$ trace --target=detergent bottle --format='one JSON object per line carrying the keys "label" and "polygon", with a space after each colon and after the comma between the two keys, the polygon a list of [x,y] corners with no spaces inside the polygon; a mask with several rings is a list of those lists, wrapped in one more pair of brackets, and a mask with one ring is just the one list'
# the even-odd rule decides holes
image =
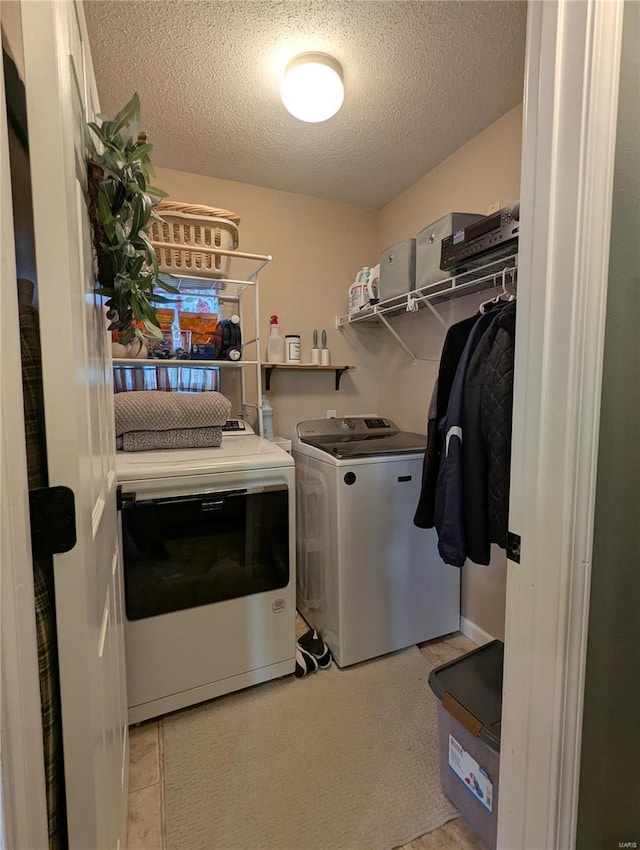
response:
{"label": "detergent bottle", "polygon": [[368,293],[369,277],[370,271],[369,267],[364,267],[358,273],[354,282],[349,288],[348,297],[348,314],[352,315],[360,311],[369,302]]}
{"label": "detergent bottle", "polygon": [[376,304],[380,299],[379,293],[380,271],[380,264],[377,264],[376,266],[370,269],[370,273],[368,281],[368,305]]}
{"label": "detergent bottle", "polygon": [[267,397],[263,395],[262,402],[263,428],[262,436],[267,439],[272,439],[275,437],[274,424],[274,410]]}

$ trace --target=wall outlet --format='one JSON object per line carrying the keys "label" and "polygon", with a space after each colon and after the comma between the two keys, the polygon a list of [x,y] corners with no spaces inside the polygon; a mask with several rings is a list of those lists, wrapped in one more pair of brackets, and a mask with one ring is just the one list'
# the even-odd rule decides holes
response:
{"label": "wall outlet", "polygon": [[501,208],[501,204],[500,201],[497,201],[488,206],[487,211],[487,215],[490,215],[497,212]]}
{"label": "wall outlet", "polygon": [[333,410],[327,410],[326,413],[326,418],[329,419],[336,418],[337,416],[337,412],[334,408]]}

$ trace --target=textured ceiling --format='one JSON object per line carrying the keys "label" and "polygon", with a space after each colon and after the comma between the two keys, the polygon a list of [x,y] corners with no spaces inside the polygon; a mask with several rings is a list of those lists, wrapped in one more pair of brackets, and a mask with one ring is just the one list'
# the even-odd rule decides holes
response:
{"label": "textured ceiling", "polygon": [[[155,165],[377,208],[385,204],[522,99],[526,3],[485,0],[401,2],[394,0],[183,0],[179,2],[124,0],[88,0],[85,7],[102,111],[113,116],[136,89],[141,96],[144,128],[154,146]],[[344,106],[335,117],[321,124],[304,124],[288,114],[278,98],[282,71],[291,57],[308,50],[328,52],[342,63],[346,90]]]}

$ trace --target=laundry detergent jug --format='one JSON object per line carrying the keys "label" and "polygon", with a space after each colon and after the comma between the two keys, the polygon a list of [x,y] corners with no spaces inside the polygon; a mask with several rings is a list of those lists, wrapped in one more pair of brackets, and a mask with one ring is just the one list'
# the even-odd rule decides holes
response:
{"label": "laundry detergent jug", "polygon": [[377,294],[377,290],[373,285],[371,278],[371,271],[369,267],[363,267],[363,269],[358,273],[354,282],[349,288],[348,297],[348,311],[349,315],[354,315],[372,304],[377,303],[378,298]]}

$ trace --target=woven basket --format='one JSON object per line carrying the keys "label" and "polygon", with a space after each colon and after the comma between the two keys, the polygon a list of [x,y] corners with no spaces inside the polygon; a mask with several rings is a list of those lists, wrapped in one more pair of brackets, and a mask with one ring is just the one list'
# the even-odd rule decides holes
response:
{"label": "woven basket", "polygon": [[220,279],[228,276],[231,257],[216,253],[210,249],[236,250],[239,243],[238,225],[241,219],[234,213],[224,209],[164,200],[154,208],[162,219],[162,223],[152,219],[150,230],[151,240],[156,252],[160,271],[178,276],[182,275],[194,277]]}

